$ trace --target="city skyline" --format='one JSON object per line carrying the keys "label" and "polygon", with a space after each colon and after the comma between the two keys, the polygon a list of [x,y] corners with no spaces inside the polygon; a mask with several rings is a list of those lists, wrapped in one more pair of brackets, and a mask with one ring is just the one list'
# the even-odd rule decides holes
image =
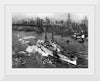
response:
{"label": "city skyline", "polygon": [[[36,19],[36,17],[38,17],[42,19],[45,19],[47,17],[51,20],[62,20],[66,21],[68,18],[68,13],[13,13],[12,16],[13,21],[15,22],[25,19],[25,20],[32,19]],[[81,20],[85,19],[86,16],[88,20],[88,18],[87,14],[83,13],[72,14],[72,12],[70,15],[70,19],[73,21],[77,22],[81,22]]]}

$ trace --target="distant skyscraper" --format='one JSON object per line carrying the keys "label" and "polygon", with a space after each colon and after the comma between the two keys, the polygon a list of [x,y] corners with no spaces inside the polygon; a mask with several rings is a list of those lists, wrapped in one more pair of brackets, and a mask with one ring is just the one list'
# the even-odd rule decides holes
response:
{"label": "distant skyscraper", "polygon": [[68,13],[68,21],[71,21],[70,17],[70,13]]}
{"label": "distant skyscraper", "polygon": [[86,15],[85,17],[82,21],[83,24],[87,24],[85,25],[88,26],[88,19]]}
{"label": "distant skyscraper", "polygon": [[67,26],[70,26],[71,25],[71,21],[70,14],[69,12],[68,15]]}

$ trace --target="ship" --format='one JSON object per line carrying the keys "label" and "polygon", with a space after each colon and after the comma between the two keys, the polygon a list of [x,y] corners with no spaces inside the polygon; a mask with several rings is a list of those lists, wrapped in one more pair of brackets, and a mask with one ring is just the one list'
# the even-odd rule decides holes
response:
{"label": "ship", "polygon": [[68,54],[68,50],[59,44],[55,38],[54,37],[53,32],[50,40],[50,37],[48,40],[47,36],[47,32],[45,30],[45,40],[37,40],[37,41],[36,45],[28,46],[26,50],[27,52],[32,53],[33,51],[33,53],[37,52],[42,55],[43,59],[42,60],[44,64],[49,64],[47,63],[53,64],[58,62],[67,63],[75,65],[77,65],[77,57],[71,54],[72,55]]}

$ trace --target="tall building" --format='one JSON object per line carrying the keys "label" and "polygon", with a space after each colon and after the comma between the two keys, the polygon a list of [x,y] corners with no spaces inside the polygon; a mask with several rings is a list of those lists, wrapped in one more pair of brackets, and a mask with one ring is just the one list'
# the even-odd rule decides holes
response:
{"label": "tall building", "polygon": [[67,26],[70,26],[71,25],[71,21],[70,14],[69,12],[68,15]]}
{"label": "tall building", "polygon": [[82,21],[83,24],[87,24],[85,25],[88,26],[88,19],[86,15],[85,17]]}
{"label": "tall building", "polygon": [[68,13],[68,21],[71,22],[70,13]]}

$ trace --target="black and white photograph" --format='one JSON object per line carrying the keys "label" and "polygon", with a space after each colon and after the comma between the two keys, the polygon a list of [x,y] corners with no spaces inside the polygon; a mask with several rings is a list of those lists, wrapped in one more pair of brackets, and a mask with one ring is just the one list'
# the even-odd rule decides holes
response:
{"label": "black and white photograph", "polygon": [[61,13],[63,12],[53,13],[23,13],[17,12],[12,14],[12,68],[88,68],[88,15],[87,15],[83,13],[73,13],[69,12]]}
{"label": "black and white photograph", "polygon": [[99,36],[99,30],[98,28],[100,23],[99,22],[99,11],[100,7],[98,0],[86,0],[82,1],[78,0],[74,1],[70,0],[61,0],[63,1],[52,0],[48,1],[44,0],[41,1],[35,0],[26,1],[28,0],[18,0],[16,1],[10,0],[8,1],[3,1],[0,3],[1,5],[1,24],[1,53],[0,60],[1,64],[0,71],[0,80],[7,81],[21,80],[25,81],[27,80],[31,81],[36,80],[41,80],[45,81],[49,80],[51,81],[55,80],[59,81],[60,80],[64,81],[68,80],[73,81],[81,81],[92,80],[90,81],[100,80],[99,74],[100,74],[99,66],[98,61],[99,63],[99,45],[98,40]]}

